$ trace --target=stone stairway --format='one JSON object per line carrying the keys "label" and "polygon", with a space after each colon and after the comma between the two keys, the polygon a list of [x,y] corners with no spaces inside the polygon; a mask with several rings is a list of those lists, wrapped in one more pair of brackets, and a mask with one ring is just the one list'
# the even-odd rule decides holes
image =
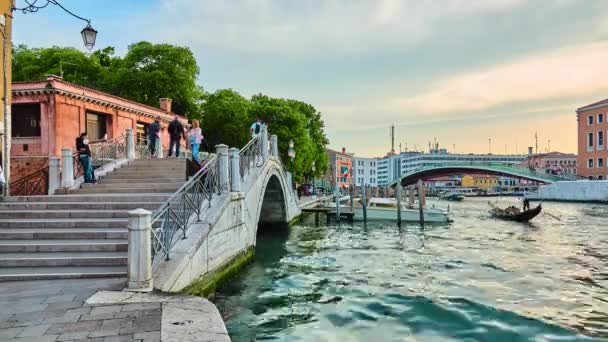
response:
{"label": "stone stairway", "polygon": [[108,277],[126,277],[128,211],[138,208],[154,211],[185,183],[186,163],[185,159],[168,159],[136,160],[105,176],[96,184],[83,184],[80,189],[72,190],[68,195],[12,197],[0,202],[0,281]]}

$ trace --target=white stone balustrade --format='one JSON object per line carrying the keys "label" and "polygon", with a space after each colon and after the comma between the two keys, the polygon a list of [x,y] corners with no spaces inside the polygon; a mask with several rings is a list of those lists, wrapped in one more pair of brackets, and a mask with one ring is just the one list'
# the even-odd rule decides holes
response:
{"label": "white stone balustrade", "polygon": [[62,157],[61,186],[63,188],[70,188],[74,186],[74,178],[73,157],[72,150],[69,148],[62,148],[61,153]]}
{"label": "white stone balustrade", "polygon": [[267,125],[262,125],[261,128],[260,133],[261,145],[263,161],[266,162],[268,159],[269,152],[268,143],[268,136]]}
{"label": "white stone balustrade", "polygon": [[218,158],[218,166],[219,170],[218,174],[219,186],[221,193],[225,193],[231,190],[229,188],[230,183],[229,176],[228,150],[228,146],[224,144],[220,144],[215,146],[217,158]]}
{"label": "white stone balustrade", "polygon": [[56,157],[49,157],[49,173],[48,190],[48,194],[50,195],[54,194],[55,191],[61,187],[61,176],[60,159]]}
{"label": "white stone balustrade", "polygon": [[270,140],[270,144],[271,156],[274,157],[278,157],[278,139],[276,135],[271,135]]}
{"label": "white stone balustrade", "polygon": [[127,159],[131,160],[135,159],[135,143],[134,139],[133,130],[132,128],[127,128],[126,131],[126,139]]}
{"label": "white stone balustrade", "polygon": [[230,184],[231,192],[240,192],[241,190],[240,162],[240,150],[237,148],[230,148],[228,152],[229,152],[230,167]]}
{"label": "white stone balustrade", "polygon": [[152,231],[151,222],[151,212],[140,208],[129,212],[128,235],[128,258],[127,291],[149,292],[153,289],[152,266],[152,256],[151,235]]}

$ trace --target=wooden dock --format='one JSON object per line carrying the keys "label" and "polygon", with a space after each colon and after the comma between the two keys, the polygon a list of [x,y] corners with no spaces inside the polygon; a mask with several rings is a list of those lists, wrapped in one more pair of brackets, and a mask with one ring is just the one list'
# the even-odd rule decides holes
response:
{"label": "wooden dock", "polygon": [[[320,215],[325,214],[328,224],[332,218],[336,219],[336,208],[320,207],[315,207],[313,208],[304,208],[300,210],[304,213],[315,213],[315,223],[318,224]],[[348,222],[354,222],[354,212],[351,211],[350,208],[341,208],[340,213],[340,219],[344,219]]]}

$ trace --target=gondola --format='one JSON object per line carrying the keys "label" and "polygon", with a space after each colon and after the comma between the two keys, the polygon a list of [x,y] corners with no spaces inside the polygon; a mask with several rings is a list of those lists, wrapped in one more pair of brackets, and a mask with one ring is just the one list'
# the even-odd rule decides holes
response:
{"label": "gondola", "polygon": [[495,218],[512,221],[521,222],[528,222],[539,214],[542,210],[541,203],[536,207],[528,210],[522,211],[515,207],[509,207],[505,209],[501,209],[494,206],[490,211],[491,216]]}

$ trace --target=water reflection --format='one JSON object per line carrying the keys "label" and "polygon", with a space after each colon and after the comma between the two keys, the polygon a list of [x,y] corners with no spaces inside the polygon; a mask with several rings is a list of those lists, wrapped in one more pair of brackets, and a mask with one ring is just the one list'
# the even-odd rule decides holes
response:
{"label": "water reflection", "polygon": [[453,205],[455,221],[452,225],[421,227],[417,225],[398,226],[388,223],[315,226],[313,217],[289,229],[266,231],[259,236],[255,262],[219,294],[216,302],[226,317],[230,334],[236,342],[266,339],[297,341],[376,341],[439,340],[508,341],[547,340],[573,341],[608,336],[608,255],[608,234],[606,217],[586,214],[589,206],[546,203],[544,213],[529,225],[487,219],[487,202],[467,199],[464,203]]}

